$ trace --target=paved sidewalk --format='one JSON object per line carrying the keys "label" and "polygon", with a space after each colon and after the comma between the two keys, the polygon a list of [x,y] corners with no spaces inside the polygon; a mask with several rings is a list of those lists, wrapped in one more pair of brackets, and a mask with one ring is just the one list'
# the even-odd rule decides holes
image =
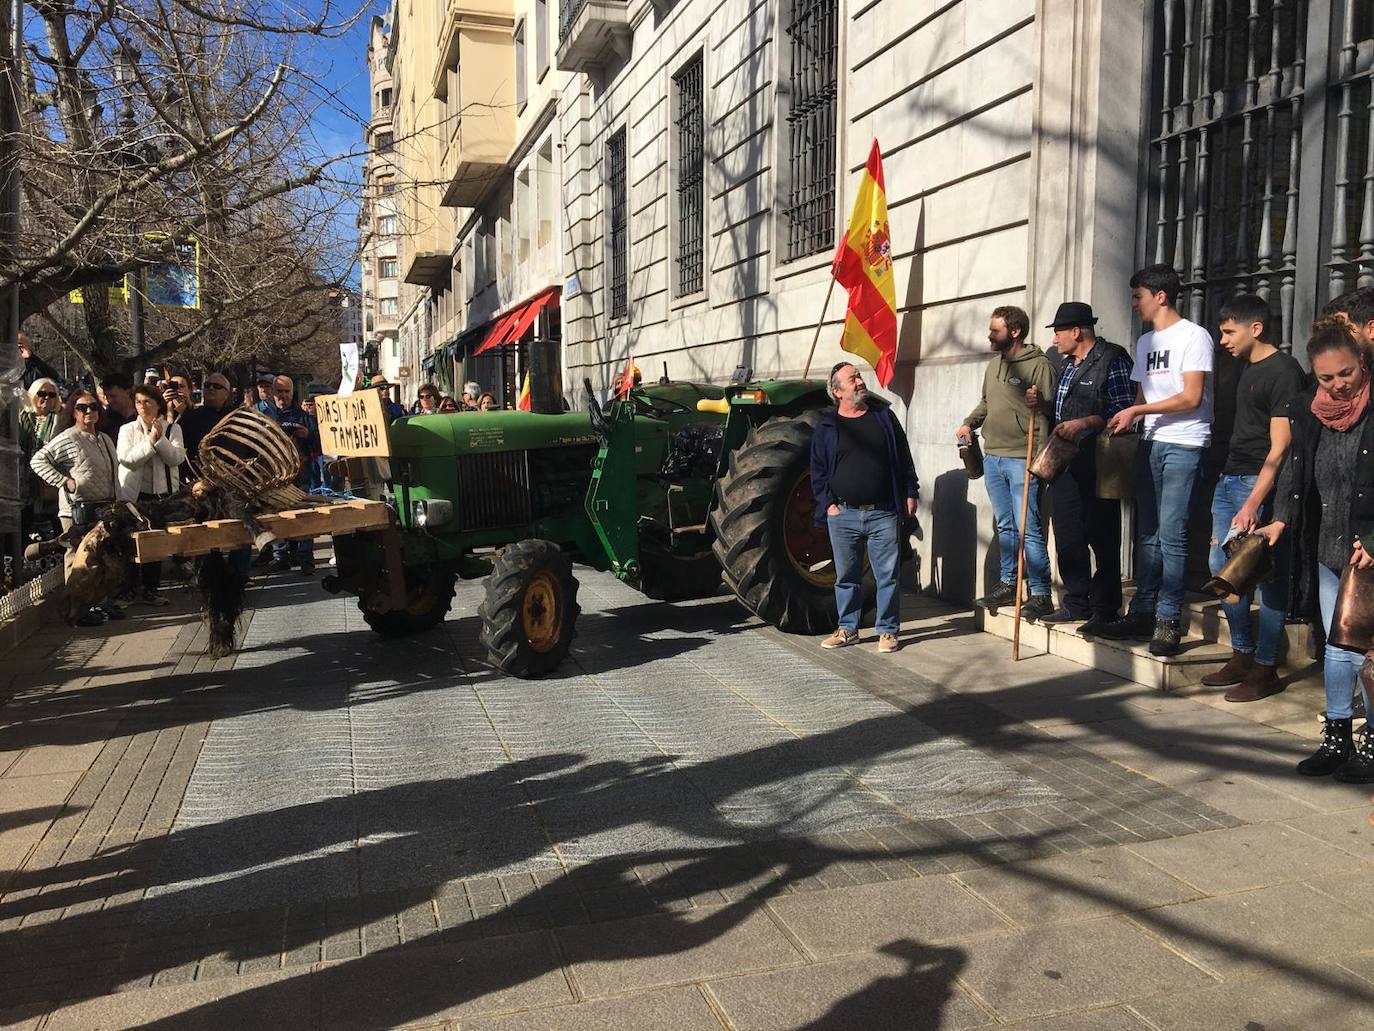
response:
{"label": "paved sidewalk", "polygon": [[879,657],[873,643],[832,653],[757,625],[726,598],[672,607],[647,601],[603,575],[583,578],[581,634],[567,669],[541,682],[514,682],[480,666],[470,584],[442,630],[398,643],[371,636],[351,605],[289,575],[265,580],[238,656],[208,661],[197,620],[181,607],[91,631],[48,628],[0,662],[0,1028],[640,1029],[871,1028],[1366,1028],[1374,1025],[1374,838],[1367,791],[1296,777],[1291,766],[1312,747],[1293,713],[1220,706],[1210,697],[1170,697],[1043,655],[1012,665],[1006,642],[975,632],[969,615],[907,596],[902,652]]}

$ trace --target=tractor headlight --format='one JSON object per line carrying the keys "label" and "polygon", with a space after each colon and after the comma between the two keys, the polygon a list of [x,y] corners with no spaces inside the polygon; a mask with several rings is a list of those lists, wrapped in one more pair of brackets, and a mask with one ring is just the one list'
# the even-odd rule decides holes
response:
{"label": "tractor headlight", "polygon": [[452,520],[453,510],[451,501],[436,499],[412,501],[412,514],[414,525],[423,528],[430,528],[443,525]]}

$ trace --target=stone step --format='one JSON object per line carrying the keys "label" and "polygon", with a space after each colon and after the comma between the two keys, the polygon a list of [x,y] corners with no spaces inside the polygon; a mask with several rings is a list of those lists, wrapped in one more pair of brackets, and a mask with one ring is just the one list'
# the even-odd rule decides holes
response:
{"label": "stone step", "polygon": [[[1181,654],[1165,659],[1148,653],[1148,642],[1118,641],[1084,637],[1077,632],[1078,624],[1058,625],[1030,624],[1022,620],[1020,640],[1022,656],[1047,653],[1150,687],[1166,691],[1180,691],[1197,685],[1203,677],[1221,665],[1231,654],[1229,645],[1207,640],[1200,634],[1190,633],[1185,637]],[[1011,640],[1014,626],[1012,609],[1002,609],[995,613],[975,608],[975,623],[986,632]]]}

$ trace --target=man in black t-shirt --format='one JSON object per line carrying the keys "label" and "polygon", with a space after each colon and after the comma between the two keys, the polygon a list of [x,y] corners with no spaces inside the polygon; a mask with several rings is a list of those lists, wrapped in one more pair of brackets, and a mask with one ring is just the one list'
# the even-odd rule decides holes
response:
{"label": "man in black t-shirt", "polygon": [[897,651],[900,620],[898,581],[902,516],[914,516],[918,487],[914,465],[902,426],[886,403],[869,395],[859,370],[850,362],[840,362],[830,372],[829,391],[837,406],[823,413],[813,433],[810,466],[816,523],[826,527],[831,543],[835,569],[838,628],[821,645],[829,649],[856,643],[863,600],[863,560],[865,548],[876,583],[878,650],[884,654]]}
{"label": "man in black t-shirt", "polygon": [[[1290,401],[1303,389],[1307,377],[1299,363],[1271,343],[1271,313],[1264,299],[1250,293],[1233,298],[1222,310],[1220,324],[1222,346],[1243,363],[1237,384],[1235,413],[1227,459],[1214,491],[1210,569],[1215,576],[1227,560],[1223,546],[1229,537],[1250,532],[1271,519],[1272,492],[1291,441],[1288,411]],[[1230,629],[1233,655],[1221,669],[1203,678],[1203,685],[1229,687],[1225,699],[1234,702],[1256,701],[1282,690],[1276,672],[1278,646],[1283,634],[1287,590],[1281,574],[1259,585],[1259,641],[1253,638],[1249,595],[1223,605]]]}

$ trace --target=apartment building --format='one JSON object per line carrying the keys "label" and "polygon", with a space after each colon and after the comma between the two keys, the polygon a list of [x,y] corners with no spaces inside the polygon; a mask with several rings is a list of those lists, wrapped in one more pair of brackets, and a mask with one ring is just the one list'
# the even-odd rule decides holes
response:
{"label": "apartment building", "polygon": [[[1042,326],[1062,299],[1091,301],[1106,337],[1128,343],[1136,333],[1125,283],[1138,265],[1169,260],[1185,276],[1187,313],[1208,324],[1227,295],[1249,288],[1267,295],[1281,319],[1283,344],[1301,350],[1305,325],[1333,293],[1374,280],[1374,7],[1365,0],[1088,0],[500,0],[483,0],[509,20],[508,42],[481,48],[452,12],[481,4],[448,0],[458,42],[440,46],[464,104],[475,94],[499,107],[509,80],[512,125],[490,119],[491,163],[443,167],[456,300],[432,342],[457,375],[472,368],[495,387],[549,356],[574,406],[583,376],[605,390],[632,356],[645,375],[725,381],[739,365],[759,375],[801,376],[820,324],[810,375],[823,375],[837,359],[844,296],[828,297],[830,263],[873,138],[883,149],[899,312],[898,374],[887,392],[905,425],[923,484],[921,545],[931,587],[962,601],[982,591],[992,519],[984,495],[959,469],[952,433],[977,398],[987,354],[987,315],[997,304],[1019,304]],[[520,347],[556,336],[557,347]]]}
{"label": "apartment building", "polygon": [[365,133],[369,153],[364,162],[363,191],[358,210],[361,324],[357,334],[349,338],[361,343],[367,366],[383,373],[391,382],[399,381],[404,367],[399,344],[399,259],[400,231],[396,192],[398,188],[392,117],[394,94],[388,59],[389,20],[376,16],[370,22],[367,58],[370,92],[370,113]]}

